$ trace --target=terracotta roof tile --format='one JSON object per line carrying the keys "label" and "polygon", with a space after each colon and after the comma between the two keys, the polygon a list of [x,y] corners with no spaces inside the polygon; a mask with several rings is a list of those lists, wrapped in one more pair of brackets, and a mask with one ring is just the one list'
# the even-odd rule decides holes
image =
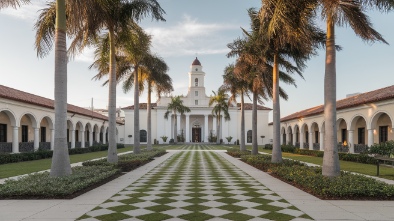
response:
{"label": "terracotta roof tile", "polygon": [[[54,100],[53,100],[32,94],[11,88],[1,85],[0,86],[0,97],[3,98],[21,102],[35,105],[51,109],[54,109]],[[73,113],[78,114],[85,116],[92,117],[99,119],[106,120],[108,121],[108,117],[105,116],[87,109],[79,107],[74,105],[68,104],[67,108],[69,113]],[[120,123],[122,122],[117,122]]]}
{"label": "terracotta roof tile", "polygon": [[[337,106],[337,110],[339,110],[358,106],[375,102],[382,101],[394,98],[394,85],[368,92],[360,94],[350,97],[344,99],[338,100],[336,104]],[[324,105],[317,106],[294,113],[283,118],[281,118],[281,121],[286,121],[294,119],[310,116],[322,114],[324,111]]]}
{"label": "terracotta roof tile", "polygon": [[[139,103],[139,109],[147,109],[147,103]],[[122,108],[122,110],[134,110],[134,105],[130,106]],[[151,103],[151,107],[152,109],[156,107],[157,107],[157,103]]]}

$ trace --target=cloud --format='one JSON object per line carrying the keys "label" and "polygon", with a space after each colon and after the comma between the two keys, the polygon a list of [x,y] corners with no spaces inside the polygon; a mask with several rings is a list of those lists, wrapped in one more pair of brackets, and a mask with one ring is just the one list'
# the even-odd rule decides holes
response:
{"label": "cloud", "polygon": [[225,43],[232,41],[226,36],[226,32],[230,31],[239,30],[239,26],[226,24],[214,23],[200,23],[198,20],[187,15],[184,15],[182,20],[173,26],[167,27],[162,27],[164,26],[146,28],[147,32],[152,35],[153,50],[164,56],[174,56],[191,55],[196,53],[201,54],[218,54],[225,53],[229,51]]}
{"label": "cloud", "polygon": [[6,15],[12,17],[30,22],[35,22],[39,16],[40,10],[46,7],[46,1],[44,0],[34,0],[36,1],[32,1],[32,3],[25,5],[20,6],[22,7],[15,9],[10,7],[1,10],[1,13]]}

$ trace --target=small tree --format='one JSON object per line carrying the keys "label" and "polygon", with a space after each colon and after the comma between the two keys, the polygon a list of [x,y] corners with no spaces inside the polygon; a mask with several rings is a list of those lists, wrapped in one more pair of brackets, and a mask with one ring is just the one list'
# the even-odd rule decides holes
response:
{"label": "small tree", "polygon": [[226,138],[228,142],[229,145],[233,137],[231,136],[227,137]]}
{"label": "small tree", "polygon": [[166,136],[161,136],[160,138],[162,139],[164,143],[167,141],[168,137]]}

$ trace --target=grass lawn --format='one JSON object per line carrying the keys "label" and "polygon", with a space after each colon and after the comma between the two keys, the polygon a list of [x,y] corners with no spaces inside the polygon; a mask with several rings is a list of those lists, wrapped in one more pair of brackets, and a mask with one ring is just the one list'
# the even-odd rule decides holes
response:
{"label": "grass lawn", "polygon": [[160,145],[156,146],[159,147],[163,148],[167,150],[227,150],[227,149],[232,147],[231,145],[227,145],[221,144],[223,145],[218,145],[212,144],[214,145],[208,144],[177,144],[175,145]]}
{"label": "grass lawn", "polygon": [[[346,171],[354,172],[358,173],[372,176],[376,176],[377,170],[377,166],[375,165],[369,164],[355,163],[357,162],[344,161],[340,160],[340,169]],[[283,157],[292,159],[305,162],[316,164],[321,166],[323,162],[323,158],[303,155],[294,154],[290,153],[284,153],[283,151],[282,155]],[[394,180],[394,168],[390,167],[386,167],[381,165],[380,168],[380,173],[379,177],[387,179]],[[272,152],[271,150],[267,150],[260,147],[259,146],[259,151],[271,154]],[[248,145],[247,149],[251,149],[250,145],[249,147]]]}
{"label": "grass lawn", "polygon": [[[0,165],[0,178],[5,178],[36,172],[44,170],[50,169],[52,158],[45,159],[32,161],[21,162],[8,164]],[[102,157],[106,157],[108,152],[106,151],[96,152],[88,153],[84,154],[70,155],[70,159],[71,163],[81,162]],[[133,150],[128,147],[124,148],[118,149],[118,153],[121,153]]]}

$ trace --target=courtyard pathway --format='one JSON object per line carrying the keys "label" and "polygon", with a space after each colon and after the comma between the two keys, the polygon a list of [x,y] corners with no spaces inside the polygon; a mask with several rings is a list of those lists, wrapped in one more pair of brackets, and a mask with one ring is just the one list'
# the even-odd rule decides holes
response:
{"label": "courtyard pathway", "polygon": [[[234,220],[238,221],[247,220],[312,220],[308,216],[240,169],[230,163],[217,153],[212,151],[181,151],[173,156],[157,167],[82,217],[83,221],[104,220],[142,220],[146,221],[167,220],[188,220],[192,221],[207,220]],[[210,147],[188,146],[183,149],[210,149]]]}
{"label": "courtyard pathway", "polygon": [[162,156],[149,163],[110,182],[71,200],[0,200],[0,221],[68,221],[75,220],[94,221],[101,220],[105,221],[114,220],[147,220],[151,221],[160,220],[176,221],[189,220],[241,220],[279,220],[286,221],[290,220],[299,221],[312,219],[322,221],[365,221],[394,220],[394,201],[361,201],[339,200],[321,200],[246,164],[228,155],[222,150],[214,150],[219,146],[199,145],[184,145],[175,147],[179,150],[170,150],[168,154]]}

